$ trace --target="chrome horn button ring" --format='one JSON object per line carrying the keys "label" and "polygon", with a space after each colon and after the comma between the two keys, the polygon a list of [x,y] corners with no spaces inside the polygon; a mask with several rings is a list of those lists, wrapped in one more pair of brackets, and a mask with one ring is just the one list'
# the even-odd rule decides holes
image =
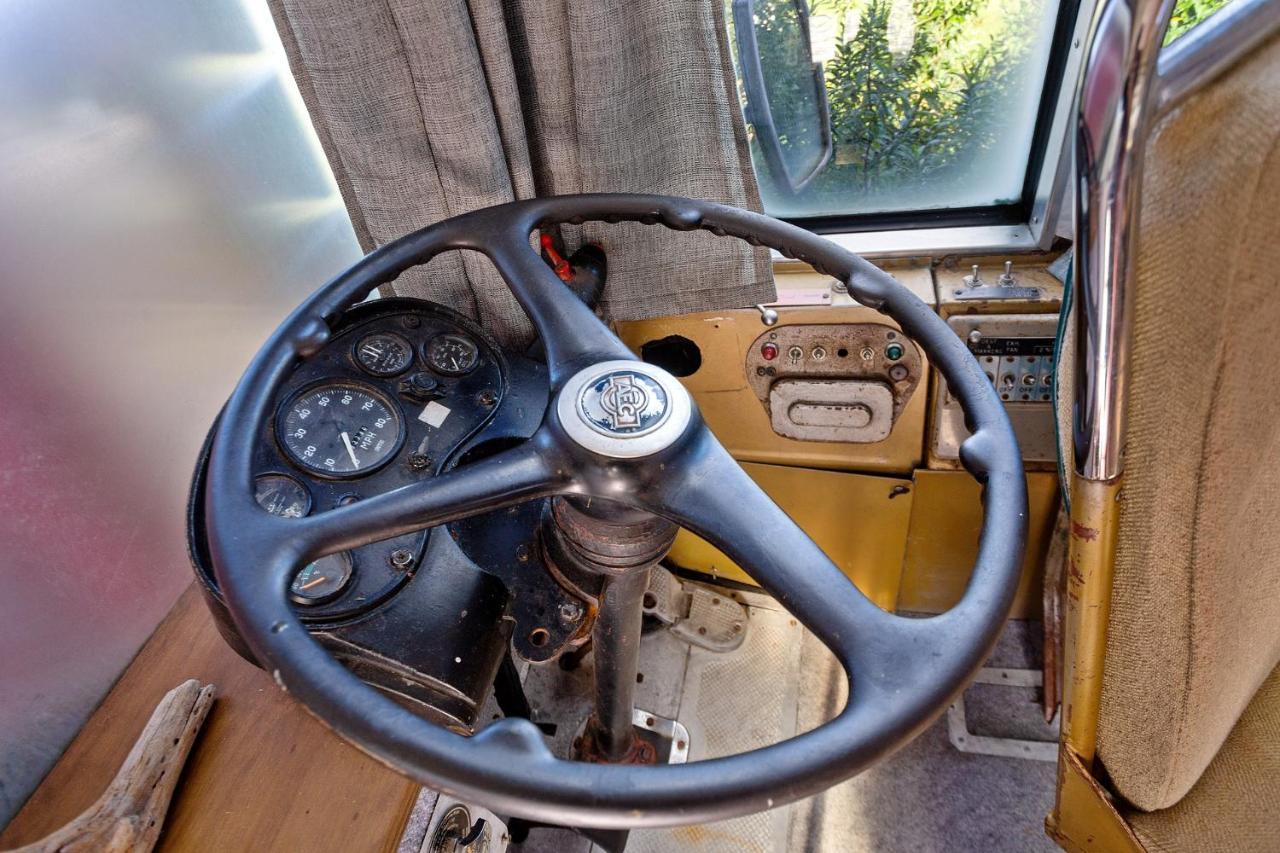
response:
{"label": "chrome horn button ring", "polygon": [[669,447],[685,432],[692,415],[692,403],[688,392],[673,375],[654,365],[632,360],[612,360],[598,363],[580,371],[570,378],[560,392],[556,406],[557,415],[566,434],[581,447],[599,454],[616,458],[637,458],[647,456]]}

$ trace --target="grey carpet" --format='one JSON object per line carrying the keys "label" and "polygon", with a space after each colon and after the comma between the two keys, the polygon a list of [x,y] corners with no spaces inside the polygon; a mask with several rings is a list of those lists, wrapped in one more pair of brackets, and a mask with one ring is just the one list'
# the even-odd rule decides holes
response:
{"label": "grey carpet", "polygon": [[[955,750],[948,741],[945,716],[897,753],[861,775],[797,806],[792,819],[789,850],[823,853],[888,853],[928,851],[1057,851],[1057,847],[1044,835],[1043,821],[1053,804],[1055,767],[1053,763],[964,754]],[[1049,740],[1055,736],[1042,720],[1035,690],[979,685],[970,688],[965,697],[970,728],[983,734]],[[844,702],[846,684],[832,656],[809,635],[803,649],[799,728],[810,729],[837,712]],[[1039,664],[1038,623],[1011,622],[988,664],[1022,669]]]}

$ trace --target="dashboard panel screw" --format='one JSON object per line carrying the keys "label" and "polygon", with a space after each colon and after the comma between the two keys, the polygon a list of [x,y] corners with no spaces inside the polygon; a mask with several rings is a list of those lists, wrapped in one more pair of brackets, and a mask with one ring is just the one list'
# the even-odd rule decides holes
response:
{"label": "dashboard panel screw", "polygon": [[408,458],[408,464],[411,469],[415,471],[423,471],[429,468],[432,461],[429,455],[421,453],[412,453]]}
{"label": "dashboard panel screw", "polygon": [[485,389],[478,394],[477,399],[480,404],[487,408],[493,407],[497,401],[497,395],[492,389]]}
{"label": "dashboard panel screw", "polygon": [[558,611],[560,620],[563,624],[567,625],[575,623],[581,618],[583,611],[582,607],[577,602],[567,601],[561,604]]}
{"label": "dashboard panel screw", "polygon": [[414,565],[414,556],[408,549],[395,549],[389,556],[389,562],[395,568],[401,570],[406,570]]}

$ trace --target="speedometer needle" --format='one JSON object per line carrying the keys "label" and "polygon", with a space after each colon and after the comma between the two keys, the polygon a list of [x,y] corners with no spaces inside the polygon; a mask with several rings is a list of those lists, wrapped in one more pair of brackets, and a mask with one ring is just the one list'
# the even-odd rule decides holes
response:
{"label": "speedometer needle", "polygon": [[357,468],[361,465],[355,455],[353,445],[347,432],[341,432],[341,437],[352,461],[353,465]]}

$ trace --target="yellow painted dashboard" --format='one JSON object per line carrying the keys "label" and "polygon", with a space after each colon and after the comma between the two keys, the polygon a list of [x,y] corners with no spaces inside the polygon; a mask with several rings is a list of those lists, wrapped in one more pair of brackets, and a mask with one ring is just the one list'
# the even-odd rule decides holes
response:
{"label": "yellow painted dashboard", "polygon": [[[982,516],[979,486],[958,464],[948,443],[962,440],[942,384],[917,350],[885,361],[886,341],[905,341],[886,332],[897,325],[878,312],[854,302],[832,279],[795,265],[777,271],[776,323],[767,324],[762,309],[749,308],[619,323],[618,333],[637,353],[656,342],[675,338],[693,343],[699,356],[696,368],[682,377],[710,427],[746,470],[815,540],[868,596],[887,609],[939,613],[960,597],[974,559]],[[977,352],[1017,352],[1021,355],[981,356],[1008,407],[1027,454],[1030,519],[1028,549],[1014,616],[1033,617],[1040,613],[1042,565],[1058,508],[1058,482],[1052,459],[1052,404],[1047,400],[1052,357],[1041,352],[1051,343],[1063,289],[1045,269],[1052,257],[1035,255],[1013,265],[1007,281],[1020,285],[1035,298],[1013,298],[998,289],[999,258],[949,259],[943,262],[889,261],[881,265],[947,319]],[[866,403],[883,409],[867,420],[892,418],[883,438],[859,421],[846,433],[819,432],[848,409],[811,405],[801,425],[783,423],[777,407],[791,399],[777,393],[790,382],[807,391],[880,384],[894,391]],[[669,557],[680,567],[744,583],[751,579],[715,547],[682,530]],[[966,292],[974,262],[991,291]],[[859,440],[809,440],[795,433],[806,428],[814,435],[857,434]]]}

